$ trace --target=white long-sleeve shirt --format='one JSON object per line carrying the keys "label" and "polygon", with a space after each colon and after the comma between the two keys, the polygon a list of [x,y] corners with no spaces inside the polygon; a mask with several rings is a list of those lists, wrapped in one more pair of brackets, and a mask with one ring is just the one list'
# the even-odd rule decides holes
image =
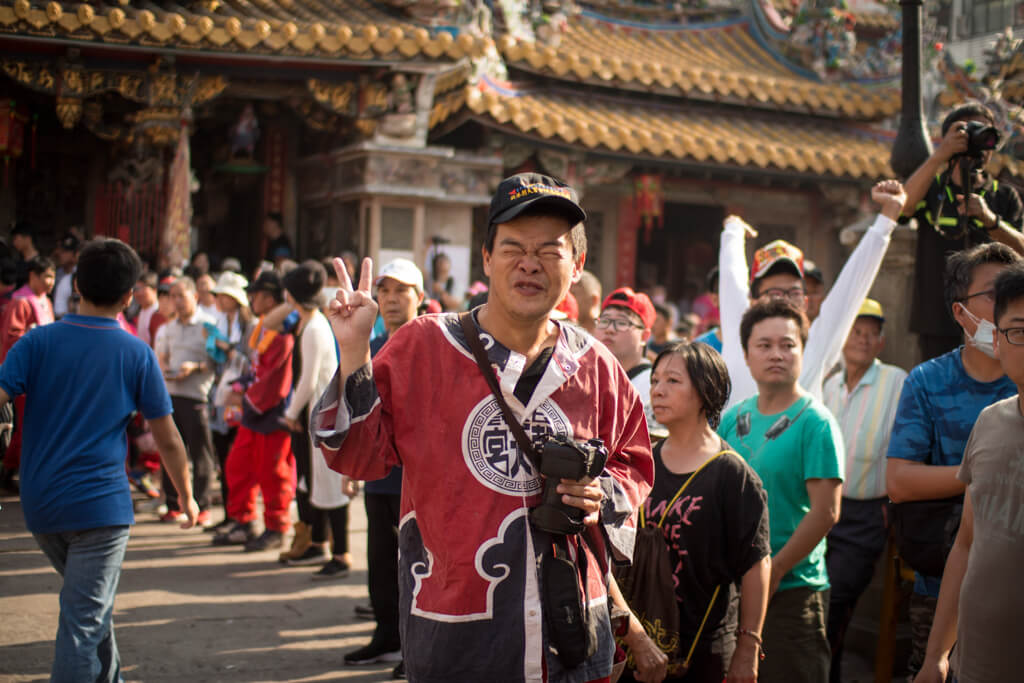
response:
{"label": "white long-sleeve shirt", "polygon": [[[333,332],[328,321],[319,311],[315,311],[299,337],[301,364],[301,372],[294,389],[292,399],[284,415],[296,421],[307,406],[312,411],[316,402],[331,383],[338,366]],[[329,468],[320,449],[311,443],[311,480],[297,482],[300,489],[309,491],[312,504],[320,509],[332,509],[348,504],[350,498],[342,493],[343,475]],[[302,437],[312,439],[311,435],[307,433]]]}
{"label": "white long-sleeve shirt", "polygon": [[[808,340],[803,355],[803,368],[798,384],[821,401],[824,375],[840,360],[841,350],[863,302],[870,290],[886,253],[896,223],[880,213],[844,265],[823,303],[818,317],[810,327]],[[723,342],[723,356],[733,383],[728,407],[759,393],[746,363],[740,338],[740,325],[743,315],[749,307],[748,271],[745,253],[744,223],[738,219],[727,219],[722,233],[719,256],[719,286],[721,333]]]}
{"label": "white long-sleeve shirt", "polygon": [[337,356],[335,351],[334,336],[329,323],[319,311],[315,311],[299,338],[301,361],[301,371],[291,400],[285,414],[289,419],[297,420],[304,408],[312,406],[323,392],[332,379],[337,368]]}
{"label": "white long-sleeve shirt", "polygon": [[70,298],[72,294],[72,273],[67,273],[62,276],[54,289],[53,302],[54,313],[56,318],[61,318],[69,312],[69,308]]}

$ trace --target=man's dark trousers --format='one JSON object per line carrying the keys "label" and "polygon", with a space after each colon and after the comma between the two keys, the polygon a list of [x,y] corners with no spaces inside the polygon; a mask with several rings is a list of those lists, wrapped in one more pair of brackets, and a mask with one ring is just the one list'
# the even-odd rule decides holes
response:
{"label": "man's dark trousers", "polygon": [[399,620],[398,555],[398,527],[400,519],[400,494],[381,494],[367,493],[364,497],[367,515],[368,543],[367,556],[369,597],[378,623],[371,641],[389,649],[398,649],[400,645]]}
{"label": "man's dark trousers", "polygon": [[831,587],[827,626],[828,637],[832,652],[830,683],[839,683],[844,638],[858,600],[871,581],[879,557],[884,550],[888,537],[886,510],[887,498],[860,500],[843,497],[841,505],[841,519],[828,534],[826,561]]}
{"label": "man's dark trousers", "polygon": [[[210,487],[214,469],[214,454],[208,416],[208,406],[206,402],[172,395],[173,420],[183,440],[191,465],[194,496],[201,511],[210,507]],[[163,469],[163,484],[168,510],[181,510],[177,492],[166,471]]]}

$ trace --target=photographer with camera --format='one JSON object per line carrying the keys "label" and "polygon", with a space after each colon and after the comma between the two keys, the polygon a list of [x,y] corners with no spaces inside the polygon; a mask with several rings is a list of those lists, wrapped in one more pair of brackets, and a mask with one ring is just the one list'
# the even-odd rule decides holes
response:
{"label": "photographer with camera", "polygon": [[636,532],[636,509],[652,488],[653,463],[641,399],[612,355],[583,330],[551,320],[551,313],[581,274],[585,258],[584,214],[571,188],[547,176],[527,172],[503,180],[492,199],[482,261],[490,282],[488,302],[468,313],[422,316],[403,325],[371,362],[369,338],[378,309],[370,295],[373,263],[364,260],[357,288],[336,260],[340,288],[329,315],[341,353],[338,376],[313,412],[311,430],[332,467],[359,480],[379,479],[400,463],[403,467],[399,544],[400,630],[407,677],[420,683],[554,681],[580,683],[609,680],[615,651],[607,598],[609,563],[630,561]]}
{"label": "photographer with camera", "polygon": [[949,315],[942,299],[933,294],[943,289],[943,267],[947,254],[991,241],[1002,243],[1024,255],[1024,235],[1020,233],[1024,211],[1020,196],[1014,188],[991,177],[984,170],[998,144],[999,135],[992,112],[977,102],[963,105],[950,112],[941,124],[942,140],[935,152],[910,176],[905,185],[907,197],[903,214],[916,218],[918,223],[915,280],[910,329],[918,334],[922,362],[952,350],[960,344],[961,331]]}

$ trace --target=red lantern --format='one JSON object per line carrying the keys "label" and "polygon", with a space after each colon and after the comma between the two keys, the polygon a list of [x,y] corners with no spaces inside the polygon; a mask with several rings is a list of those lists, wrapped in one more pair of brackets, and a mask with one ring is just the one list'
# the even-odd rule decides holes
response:
{"label": "red lantern", "polygon": [[16,159],[22,155],[24,148],[24,129],[28,117],[23,107],[18,107],[15,101],[11,100],[0,101],[0,154]]}
{"label": "red lantern", "polygon": [[4,185],[8,185],[10,160],[19,158],[22,154],[24,149],[24,130],[28,117],[24,107],[19,107],[14,100],[2,100],[0,104],[0,154],[4,160]]}
{"label": "red lantern", "polygon": [[636,176],[635,191],[637,211],[642,220],[645,232],[645,243],[650,241],[652,227],[656,224],[661,228],[664,199],[661,176],[650,174]]}

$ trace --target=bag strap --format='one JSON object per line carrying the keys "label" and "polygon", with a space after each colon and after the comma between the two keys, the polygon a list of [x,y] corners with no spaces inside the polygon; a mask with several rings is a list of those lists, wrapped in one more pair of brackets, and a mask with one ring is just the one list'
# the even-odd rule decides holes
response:
{"label": "bag strap", "polygon": [[539,473],[539,459],[533,445],[519,421],[515,417],[502,394],[498,382],[479,337],[479,331],[475,323],[472,319],[472,313],[467,311],[460,314],[459,319],[462,330],[478,366],[502,412],[505,421],[512,432],[520,449]]}
{"label": "bag strap", "polygon": [[[713,461],[724,454],[731,453],[736,454],[732,449],[726,449],[717,453],[704,463],[687,478],[675,495],[667,505],[656,528],[661,528],[671,508],[698,473],[706,467]],[[697,632],[692,642],[684,663],[684,667],[688,668],[696,648],[721,589],[721,584],[715,588]],[[640,516],[641,528],[644,524],[643,515],[643,506],[640,510]]]}
{"label": "bag strap", "polygon": [[[521,450],[540,474],[540,458],[522,426],[516,418],[502,395],[498,382],[479,337],[479,332],[470,311],[459,314],[459,320],[462,330],[479,368],[502,412],[504,418]],[[607,568],[588,533],[583,532],[583,539],[604,572]],[[583,573],[584,590],[586,596],[586,560],[583,564]]]}
{"label": "bag strap", "polygon": [[694,652],[716,600],[721,588],[721,584],[715,588],[711,599],[703,617],[701,623],[688,652],[684,664],[688,669]]}
{"label": "bag strap", "polygon": [[[706,461],[689,476],[666,506],[659,522],[656,528],[661,528],[666,520],[669,512],[674,504],[680,497],[684,491],[697,475],[702,470],[721,455],[728,453],[735,453],[735,451],[728,449],[719,452]],[[640,510],[640,527],[644,526],[645,522],[643,512],[643,508],[641,505]]]}

